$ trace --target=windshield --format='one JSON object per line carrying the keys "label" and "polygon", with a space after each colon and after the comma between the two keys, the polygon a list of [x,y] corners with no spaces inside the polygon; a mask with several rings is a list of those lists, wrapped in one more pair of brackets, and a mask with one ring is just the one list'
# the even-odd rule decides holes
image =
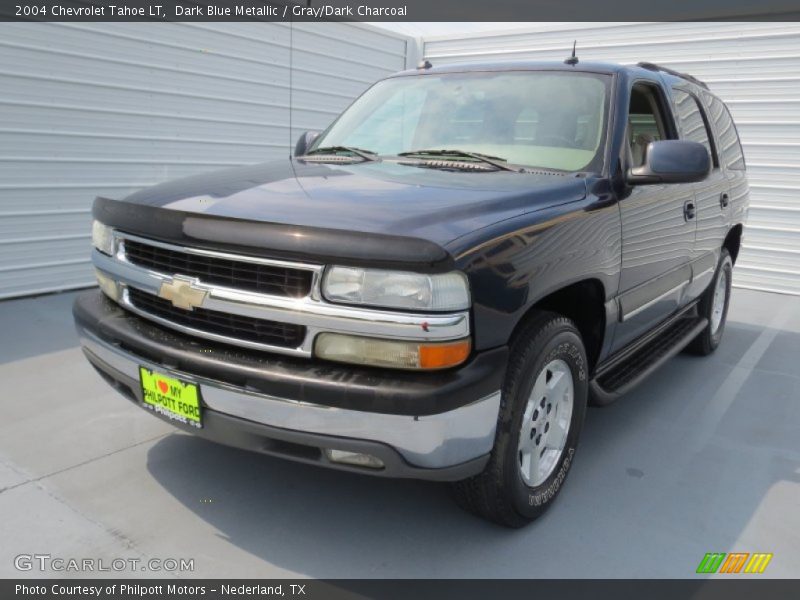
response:
{"label": "windshield", "polygon": [[609,76],[577,72],[514,71],[510,72],[480,72],[396,77],[378,82],[351,105],[315,142],[312,148],[349,147],[364,149],[380,155],[391,155],[420,150],[459,150],[497,157],[521,166],[572,171],[601,170],[610,80]]}

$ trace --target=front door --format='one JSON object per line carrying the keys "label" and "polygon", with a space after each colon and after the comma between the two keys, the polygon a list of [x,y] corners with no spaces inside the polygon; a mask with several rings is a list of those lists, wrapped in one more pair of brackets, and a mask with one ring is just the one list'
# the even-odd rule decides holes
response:
{"label": "front door", "polygon": [[[614,341],[614,350],[622,348],[674,313],[681,305],[686,288],[691,279],[690,261],[695,241],[696,217],[695,191],[693,184],[648,184],[633,186],[629,195],[620,201],[622,229],[622,249],[619,303],[619,318]],[[643,165],[649,142],[678,138],[672,114],[660,85],[639,81],[632,86],[628,120],[628,167]]]}

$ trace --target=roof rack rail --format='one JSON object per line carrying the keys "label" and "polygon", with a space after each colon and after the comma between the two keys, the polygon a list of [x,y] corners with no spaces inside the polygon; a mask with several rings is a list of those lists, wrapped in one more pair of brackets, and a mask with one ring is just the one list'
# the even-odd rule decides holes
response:
{"label": "roof rack rail", "polygon": [[705,89],[709,89],[708,85],[702,81],[691,75],[674,70],[657,64],[646,62],[639,62],[636,66],[653,71],[660,71],[685,79],[702,87]]}

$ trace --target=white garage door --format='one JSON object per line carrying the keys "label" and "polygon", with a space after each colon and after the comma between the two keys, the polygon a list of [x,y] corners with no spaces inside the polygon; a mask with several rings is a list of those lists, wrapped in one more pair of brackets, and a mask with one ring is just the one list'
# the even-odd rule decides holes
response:
{"label": "white garage door", "polygon": [[91,200],[98,195],[121,197],[140,187],[192,173],[287,156],[290,145],[303,129],[322,129],[374,80],[406,67],[407,38],[358,24],[331,23],[294,25],[294,132],[288,132],[289,70],[289,28],[287,24],[253,23],[110,24],[4,23],[0,25],[0,298],[86,286],[94,283],[89,261]]}
{"label": "white garage door", "polygon": [[543,25],[535,32],[528,26],[525,32],[425,39],[424,56],[434,64],[482,60],[536,59],[564,59],[576,39],[580,59],[634,64],[640,61],[654,62],[692,74],[704,81],[728,104],[736,121],[745,151],[751,188],[751,209],[745,235],[745,246],[735,270],[735,283],[741,287],[800,294],[800,23],[663,23],[659,24]]}

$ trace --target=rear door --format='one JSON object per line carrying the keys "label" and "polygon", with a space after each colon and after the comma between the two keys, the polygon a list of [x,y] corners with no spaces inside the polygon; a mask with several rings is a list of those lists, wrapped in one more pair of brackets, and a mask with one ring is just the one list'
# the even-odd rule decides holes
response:
{"label": "rear door", "polygon": [[[696,222],[694,218],[695,191],[692,184],[648,184],[632,186],[629,194],[620,201],[622,225],[622,257],[619,300],[620,312],[613,345],[615,350],[623,347],[651,329],[676,311],[683,301],[683,296],[691,278],[691,260],[694,246]],[[648,144],[653,141],[678,138],[678,132],[669,103],[659,79],[635,81],[632,87],[628,119],[628,168],[644,164]]]}
{"label": "rear door", "polygon": [[715,145],[719,156],[720,167],[728,182],[729,188],[729,202],[724,212],[725,216],[726,232],[733,225],[745,221],[747,208],[749,203],[749,190],[746,175],[746,165],[743,151],[737,129],[726,105],[718,98],[709,92],[701,90],[700,95],[707,112],[711,127],[714,132]]}
{"label": "rear door", "polygon": [[695,245],[691,256],[692,280],[687,289],[686,300],[689,301],[699,296],[706,288],[712,279],[718,260],[720,250],[728,229],[730,200],[729,182],[721,166],[719,157],[708,114],[698,95],[690,87],[676,86],[672,90],[675,111],[682,139],[698,142],[705,146],[711,158],[712,170],[706,179],[694,185],[697,208]]}

